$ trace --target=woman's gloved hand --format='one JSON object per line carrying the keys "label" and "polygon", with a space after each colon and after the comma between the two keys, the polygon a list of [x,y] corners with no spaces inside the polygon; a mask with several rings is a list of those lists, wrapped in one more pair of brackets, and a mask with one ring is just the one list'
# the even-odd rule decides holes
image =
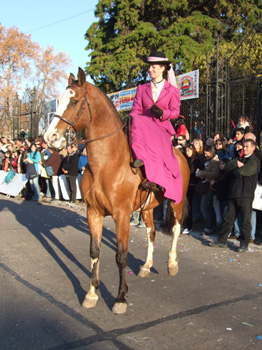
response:
{"label": "woman's gloved hand", "polygon": [[156,105],[154,104],[151,108],[151,112],[160,119],[162,119],[163,114],[163,110]]}

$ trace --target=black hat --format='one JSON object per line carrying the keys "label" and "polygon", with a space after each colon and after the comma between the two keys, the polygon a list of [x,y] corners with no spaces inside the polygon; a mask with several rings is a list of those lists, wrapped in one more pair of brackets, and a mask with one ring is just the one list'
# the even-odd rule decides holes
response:
{"label": "black hat", "polygon": [[163,52],[157,51],[152,51],[149,56],[144,62],[150,64],[157,64],[168,65],[172,62],[168,60]]}

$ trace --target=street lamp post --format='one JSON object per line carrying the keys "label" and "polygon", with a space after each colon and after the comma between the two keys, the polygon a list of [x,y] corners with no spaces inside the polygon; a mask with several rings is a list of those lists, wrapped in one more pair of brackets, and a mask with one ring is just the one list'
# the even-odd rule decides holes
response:
{"label": "street lamp post", "polygon": [[35,118],[36,116],[36,88],[34,87],[33,89],[29,90],[29,102],[30,108],[29,106],[30,120],[30,133],[31,137],[36,137],[35,133],[36,125],[35,126],[36,122]]}
{"label": "street lamp post", "polygon": [[13,139],[16,138],[19,130],[19,124],[20,114],[21,101],[20,101],[18,93],[16,93],[15,96],[13,103]]}

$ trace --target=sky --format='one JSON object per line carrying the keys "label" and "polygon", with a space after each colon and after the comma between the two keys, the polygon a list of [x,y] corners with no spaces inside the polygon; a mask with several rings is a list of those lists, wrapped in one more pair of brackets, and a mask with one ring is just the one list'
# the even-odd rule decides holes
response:
{"label": "sky", "polygon": [[0,23],[7,28],[14,26],[18,27],[20,31],[28,35],[31,34],[32,41],[38,43],[43,49],[49,45],[53,46],[55,53],[63,51],[71,58],[72,64],[67,71],[68,75],[72,73],[77,77],[78,67],[85,68],[86,62],[89,61],[88,53],[85,49],[88,43],[84,38],[85,33],[92,23],[98,20],[94,15],[95,8],[99,0],[45,0],[41,1],[33,0],[0,0]]}

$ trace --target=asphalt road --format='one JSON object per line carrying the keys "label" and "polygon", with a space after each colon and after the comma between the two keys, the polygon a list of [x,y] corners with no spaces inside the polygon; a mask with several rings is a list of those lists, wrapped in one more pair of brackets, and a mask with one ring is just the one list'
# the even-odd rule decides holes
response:
{"label": "asphalt road", "polygon": [[251,251],[241,254],[237,254],[235,243],[229,241],[229,248],[225,249],[208,247],[206,239],[202,238],[200,231],[195,231],[191,236],[181,235],[178,242],[179,274],[171,278],[167,273],[167,260],[172,238],[159,233],[155,244],[154,267],[149,277],[143,279],[137,276],[140,267],[145,261],[147,245],[145,229],[131,227],[128,259],[129,263],[128,274],[129,291],[127,312],[123,315],[114,315],[111,310],[118,288],[118,273],[115,261],[115,229],[112,219],[108,217],[104,222],[100,271],[101,282],[98,303],[95,309],[83,309],[81,304],[89,287],[90,269],[89,246],[89,233],[85,217],[85,209],[83,205],[77,205],[72,208],[62,203],[38,203],[6,198],[0,194],[1,271],[0,350],[21,349],[87,349],[91,350],[118,349],[122,350],[137,349],[222,350],[262,349],[262,340],[257,338],[262,335],[262,246],[251,245]]}

